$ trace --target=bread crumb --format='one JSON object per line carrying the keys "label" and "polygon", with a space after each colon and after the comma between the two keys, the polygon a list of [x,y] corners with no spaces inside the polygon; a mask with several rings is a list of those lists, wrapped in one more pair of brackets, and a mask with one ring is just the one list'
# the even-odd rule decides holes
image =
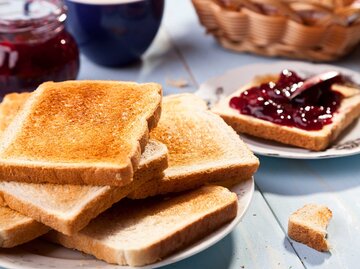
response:
{"label": "bread crumb", "polygon": [[180,78],[178,79],[166,79],[166,83],[168,86],[172,86],[178,88],[184,88],[189,86],[189,82],[185,79],[184,78]]}
{"label": "bread crumb", "polygon": [[289,218],[288,227],[288,234],[290,238],[296,241],[304,244],[310,247],[319,251],[329,251],[330,247],[326,239],[327,234],[326,229],[330,220],[332,217],[332,211],[325,206],[313,204],[308,204],[294,212]]}

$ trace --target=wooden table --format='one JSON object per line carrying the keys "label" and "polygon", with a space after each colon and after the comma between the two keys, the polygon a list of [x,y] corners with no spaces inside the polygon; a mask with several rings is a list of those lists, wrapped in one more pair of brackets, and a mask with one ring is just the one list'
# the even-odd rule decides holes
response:
{"label": "wooden table", "polygon": [[[219,269],[264,268],[360,268],[360,155],[356,156],[324,160],[313,160],[309,161],[271,158],[259,156],[262,165],[255,177],[256,191],[250,207],[242,221],[230,235],[209,249],[190,258],[164,268],[182,269],[197,268]],[[273,62],[277,60],[244,54],[238,54],[227,51],[218,46],[212,37],[205,35],[204,29],[200,26],[190,0],[169,0],[166,4],[165,14],[162,26],[155,41],[144,57],[142,63],[124,68],[113,69],[98,67],[83,57],[79,79],[99,79],[132,80],[140,82],[153,81],[163,84],[165,94],[177,93],[187,91],[194,92],[201,83],[214,76],[219,75],[229,69],[253,63]],[[330,253],[321,253],[293,241],[287,237],[287,221],[290,214],[297,209],[310,202],[326,204],[333,212],[333,218],[328,229],[330,242],[333,248]],[[350,56],[333,64],[360,71],[360,48]],[[167,84],[167,80],[177,80],[183,79],[189,82],[189,87],[180,89]]]}

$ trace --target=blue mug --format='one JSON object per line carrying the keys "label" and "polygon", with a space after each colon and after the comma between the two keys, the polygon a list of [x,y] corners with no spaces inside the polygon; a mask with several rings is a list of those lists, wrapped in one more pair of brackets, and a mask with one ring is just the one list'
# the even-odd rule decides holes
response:
{"label": "blue mug", "polygon": [[163,14],[164,6],[164,0],[64,0],[68,9],[67,28],[76,40],[82,53],[91,60],[99,65],[110,66],[122,66],[130,64],[139,60],[143,54],[151,44],[160,26]]}

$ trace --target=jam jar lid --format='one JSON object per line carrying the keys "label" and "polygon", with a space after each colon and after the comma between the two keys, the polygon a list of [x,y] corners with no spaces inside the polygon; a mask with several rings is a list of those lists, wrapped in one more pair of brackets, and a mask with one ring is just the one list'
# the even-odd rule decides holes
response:
{"label": "jam jar lid", "polygon": [[31,41],[32,37],[36,38],[36,34],[40,34],[56,32],[58,28],[63,28],[63,23],[66,19],[66,9],[64,3],[60,0],[7,0],[1,1],[0,18],[0,34],[6,39],[7,35],[30,32],[32,34],[26,36],[27,42]]}

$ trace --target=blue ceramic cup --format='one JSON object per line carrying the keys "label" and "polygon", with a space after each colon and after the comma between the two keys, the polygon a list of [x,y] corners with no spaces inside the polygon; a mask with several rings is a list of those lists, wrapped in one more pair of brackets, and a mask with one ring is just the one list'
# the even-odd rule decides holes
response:
{"label": "blue ceramic cup", "polygon": [[95,63],[106,66],[123,66],[138,61],[143,53],[145,52],[152,42],[160,26],[164,8],[164,0],[65,0],[68,10],[67,27],[76,40],[82,53]]}

